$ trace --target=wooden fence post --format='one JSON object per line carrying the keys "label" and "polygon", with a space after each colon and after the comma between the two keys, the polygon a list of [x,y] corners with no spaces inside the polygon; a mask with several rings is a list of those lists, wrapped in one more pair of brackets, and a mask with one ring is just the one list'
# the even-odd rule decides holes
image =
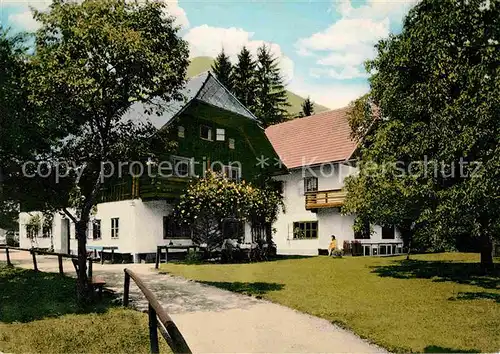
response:
{"label": "wooden fence post", "polygon": [[148,310],[149,320],[150,347],[150,352],[155,354],[160,352],[159,351],[158,335],[157,328],[157,324],[158,326],[156,312],[149,302]]}
{"label": "wooden fence post", "polygon": [[155,269],[158,269],[159,267],[160,258],[161,248],[160,246],[157,246],[156,260],[155,265]]}
{"label": "wooden fence post", "polygon": [[124,287],[124,291],[123,306],[126,307],[128,306],[129,302],[129,296],[130,280],[130,276],[125,270]]}
{"label": "wooden fence post", "polygon": [[32,260],[33,258],[34,271],[37,272],[38,270],[36,258],[36,254],[34,250],[32,249],[31,248]]}
{"label": "wooden fence post", "polygon": [[62,276],[63,274],[64,276],[63,263],[62,255],[58,255],[58,262],[59,268],[59,272]]}
{"label": "wooden fence post", "polygon": [[93,263],[91,258],[88,258],[88,263],[89,261],[88,268],[88,276],[90,282],[92,280],[93,272]]}
{"label": "wooden fence post", "polygon": [[5,249],[6,253],[7,264],[9,267],[13,266],[10,259],[9,249],[8,245]]}

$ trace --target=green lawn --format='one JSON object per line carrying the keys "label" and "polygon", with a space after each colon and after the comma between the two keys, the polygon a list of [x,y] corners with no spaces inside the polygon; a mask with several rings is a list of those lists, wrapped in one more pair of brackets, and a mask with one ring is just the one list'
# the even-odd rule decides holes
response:
{"label": "green lawn", "polygon": [[[75,300],[75,279],[51,273],[46,273],[7,267],[0,263],[0,352],[61,353],[66,352],[105,353],[149,353],[149,336],[147,315],[139,312],[113,305],[113,298],[107,295],[103,301],[96,305],[83,308],[79,307]],[[169,351],[164,341],[160,348],[162,352]]]}
{"label": "green lawn", "polygon": [[353,330],[357,334],[393,351],[436,352],[455,352],[459,351],[478,352],[498,352],[500,348],[500,275],[484,276],[479,275],[478,267],[479,255],[452,253],[412,256],[412,260],[406,262],[404,257],[379,258],[373,257],[347,257],[340,259],[321,257],[287,259],[269,262],[248,264],[200,265],[164,264],[161,270],[234,291],[255,295],[328,320]]}

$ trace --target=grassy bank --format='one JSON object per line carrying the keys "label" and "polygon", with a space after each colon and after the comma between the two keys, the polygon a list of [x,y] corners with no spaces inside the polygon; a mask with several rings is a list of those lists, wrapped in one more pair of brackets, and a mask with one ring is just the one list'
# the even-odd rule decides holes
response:
{"label": "grassy bank", "polygon": [[321,317],[351,329],[358,334],[392,351],[439,352],[456,352],[460,351],[477,352],[497,352],[500,348],[500,275],[480,276],[478,269],[479,255],[454,253],[413,256],[411,261],[405,261],[404,257],[377,258],[367,257],[334,259],[325,257],[302,258],[250,264],[199,265],[163,264],[162,270],[232,291],[261,296],[267,299],[313,315]]}
{"label": "grassy bank", "polygon": [[[65,352],[108,353],[149,353],[148,315],[139,312],[114,306],[112,297],[107,297],[96,305],[83,308],[79,307],[75,300],[75,279],[51,273],[46,273],[7,267],[0,263],[0,352],[60,353]],[[161,352],[169,351],[166,344],[161,342]]]}

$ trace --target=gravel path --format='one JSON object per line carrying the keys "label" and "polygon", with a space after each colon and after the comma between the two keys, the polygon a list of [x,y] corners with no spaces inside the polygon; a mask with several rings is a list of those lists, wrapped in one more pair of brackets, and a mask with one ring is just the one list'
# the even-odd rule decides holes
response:
{"label": "gravel path", "polygon": [[[156,272],[151,264],[128,264],[127,267],[137,273],[158,298],[161,303],[176,323],[193,352],[214,353],[283,353],[299,352],[374,353],[386,352],[382,349],[370,344],[351,333],[322,319],[304,314],[283,306],[243,295],[233,293],[182,278]],[[123,291],[123,271],[125,264],[108,264],[102,265],[94,263],[94,274],[103,276],[107,283],[107,288],[114,291],[120,296]],[[140,310],[147,309],[147,303],[132,280],[130,292],[131,305]],[[38,268],[43,271],[58,271],[57,258],[37,256]],[[26,252],[14,252],[10,257],[16,266],[32,268],[31,256]],[[74,275],[74,268],[70,261],[64,261],[64,269],[70,275]],[[5,261],[5,253],[0,250],[0,261]]]}

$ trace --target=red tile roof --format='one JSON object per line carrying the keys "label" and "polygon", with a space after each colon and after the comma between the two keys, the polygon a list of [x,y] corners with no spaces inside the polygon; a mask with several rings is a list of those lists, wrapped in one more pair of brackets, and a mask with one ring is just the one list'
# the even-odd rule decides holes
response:
{"label": "red tile roof", "polygon": [[281,158],[287,168],[291,169],[303,166],[349,159],[358,144],[350,138],[350,129],[347,118],[347,107],[339,109],[325,112],[311,116],[302,118],[298,118],[291,121],[271,126],[266,129],[266,134],[276,151]]}

